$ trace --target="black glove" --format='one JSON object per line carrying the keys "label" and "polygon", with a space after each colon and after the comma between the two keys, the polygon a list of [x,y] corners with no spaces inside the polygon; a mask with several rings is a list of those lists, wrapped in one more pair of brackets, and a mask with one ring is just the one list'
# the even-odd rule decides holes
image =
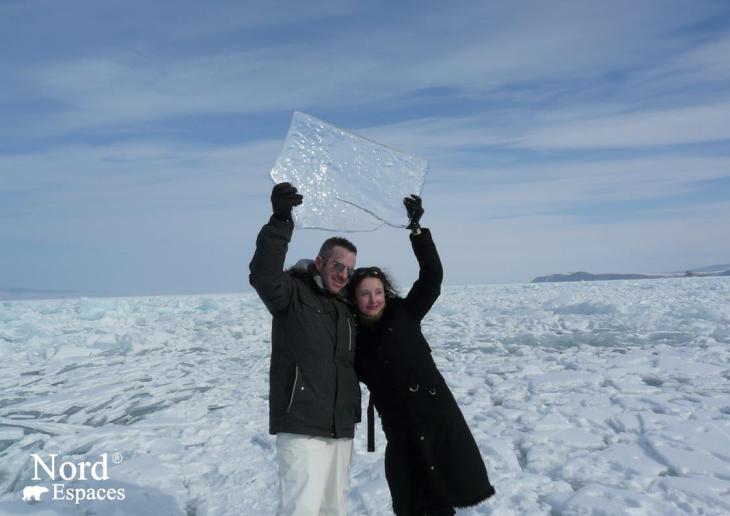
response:
{"label": "black glove", "polygon": [[274,216],[284,221],[291,220],[292,212],[293,207],[302,204],[303,196],[297,193],[297,189],[288,182],[284,182],[275,185],[271,194],[271,201]]}
{"label": "black glove", "polygon": [[408,229],[415,229],[420,228],[419,222],[424,212],[421,199],[418,195],[412,194],[402,200],[406,208],[409,220],[409,225],[405,227]]}

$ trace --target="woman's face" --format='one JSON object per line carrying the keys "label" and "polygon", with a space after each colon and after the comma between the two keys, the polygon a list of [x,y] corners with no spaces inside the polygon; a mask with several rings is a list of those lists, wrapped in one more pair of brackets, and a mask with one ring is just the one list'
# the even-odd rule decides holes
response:
{"label": "woman's face", "polygon": [[357,287],[355,294],[356,303],[359,311],[363,314],[372,317],[379,317],[382,313],[385,307],[385,292],[381,279],[368,277],[361,281]]}

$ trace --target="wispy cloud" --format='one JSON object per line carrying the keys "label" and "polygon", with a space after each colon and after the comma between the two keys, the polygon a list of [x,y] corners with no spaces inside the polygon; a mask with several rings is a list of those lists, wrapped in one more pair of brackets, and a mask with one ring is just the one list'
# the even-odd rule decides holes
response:
{"label": "wispy cloud", "polygon": [[[431,177],[450,193],[462,191],[471,192],[480,188],[496,193],[494,201],[501,207],[512,201],[521,205],[533,203],[538,210],[543,203],[624,201],[682,194],[695,190],[697,183],[730,176],[730,157],[705,155],[700,149],[679,154],[675,151],[632,157],[620,154],[600,157],[590,154],[544,156],[528,164],[512,158],[505,164],[488,158],[490,154],[514,148],[560,150],[559,141],[569,149],[616,147],[633,149],[642,146],[668,145],[666,133],[661,132],[668,126],[675,145],[720,140],[730,129],[725,122],[729,114],[719,109],[704,108],[697,110],[676,110],[669,114],[647,113],[600,119],[605,127],[611,127],[615,132],[594,133],[589,130],[592,123],[550,126],[524,136],[515,136],[515,128],[503,129],[491,125],[484,127],[478,117],[426,119],[360,130],[364,134],[431,159]],[[632,131],[643,138],[643,142],[631,140]],[[668,124],[668,119],[679,120],[681,128]]]}
{"label": "wispy cloud", "polygon": [[[532,3],[522,11],[505,16],[505,7],[472,3],[460,9],[417,10],[410,20],[404,12],[380,18],[366,17],[360,25],[346,18],[323,33],[293,44],[273,43],[251,49],[205,52],[160,58],[143,51],[63,60],[37,66],[29,72],[31,91],[58,102],[61,109],[47,122],[45,129],[59,132],[97,125],[110,125],[204,113],[253,113],[322,107],[354,107],[406,98],[414,93],[428,88],[451,88],[468,98],[483,98],[529,84],[558,84],[556,95],[575,87],[569,82],[593,80],[613,71],[629,70],[642,65],[650,54],[656,54],[677,43],[670,32],[700,16],[701,8],[688,9],[688,2],[677,2],[658,19],[656,8],[639,3],[630,9],[604,8],[595,3],[577,5]],[[322,16],[332,14],[333,6],[317,12]],[[646,44],[653,37],[663,43]],[[285,14],[280,22],[284,23],[291,18]]]}
{"label": "wispy cloud", "polygon": [[627,148],[653,146],[660,146],[718,141],[730,139],[730,102],[722,102],[718,104],[639,112],[585,120],[568,124],[548,127],[528,133],[514,142],[515,146],[537,149]]}
{"label": "wispy cloud", "polygon": [[[38,152],[0,156],[0,168],[3,172],[0,194],[7,199],[0,207],[4,220],[10,222],[18,217],[43,223],[51,219],[66,219],[122,217],[134,214],[151,215],[166,211],[200,211],[212,206],[222,208],[246,202],[250,194],[268,188],[269,184],[265,171],[270,169],[280,148],[279,141],[259,141],[240,145],[195,147],[165,142],[129,142],[105,145],[74,145]],[[12,224],[3,225],[8,231]]]}

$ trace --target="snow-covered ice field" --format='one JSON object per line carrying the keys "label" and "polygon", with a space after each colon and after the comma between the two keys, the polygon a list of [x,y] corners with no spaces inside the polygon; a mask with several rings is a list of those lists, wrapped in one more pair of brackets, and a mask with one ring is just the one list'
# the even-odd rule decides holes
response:
{"label": "snow-covered ice field", "polygon": [[[478,441],[498,493],[491,501],[458,514],[730,515],[730,278],[690,278],[665,280],[449,287],[423,323],[435,357]],[[0,308],[0,514],[92,514],[267,515],[275,512],[276,490],[273,439],[267,432],[267,379],[269,360],[269,316],[254,293],[237,295],[2,302]],[[21,501],[24,486],[51,483],[34,480],[31,453],[58,454],[58,461],[99,461],[101,454],[109,454],[110,479],[78,481],[73,486],[124,488],[124,501],[53,501],[47,492],[39,503]],[[365,452],[365,424],[358,427],[351,473],[350,515],[390,514],[390,500],[383,472],[384,437],[378,429],[375,454]]]}

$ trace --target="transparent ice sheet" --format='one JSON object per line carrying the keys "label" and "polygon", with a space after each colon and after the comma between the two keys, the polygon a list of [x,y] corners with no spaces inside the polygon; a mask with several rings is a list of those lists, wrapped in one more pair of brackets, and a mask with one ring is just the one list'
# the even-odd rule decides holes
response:
{"label": "transparent ice sheet", "polygon": [[384,223],[397,227],[405,227],[408,219],[401,199],[413,193],[420,194],[425,178],[427,167],[426,160],[397,151],[326,123],[307,114],[295,112],[282,150],[270,174],[275,183],[287,181],[294,185],[304,197],[303,204],[293,210],[295,225],[300,228],[314,228],[348,232],[375,230]]}

